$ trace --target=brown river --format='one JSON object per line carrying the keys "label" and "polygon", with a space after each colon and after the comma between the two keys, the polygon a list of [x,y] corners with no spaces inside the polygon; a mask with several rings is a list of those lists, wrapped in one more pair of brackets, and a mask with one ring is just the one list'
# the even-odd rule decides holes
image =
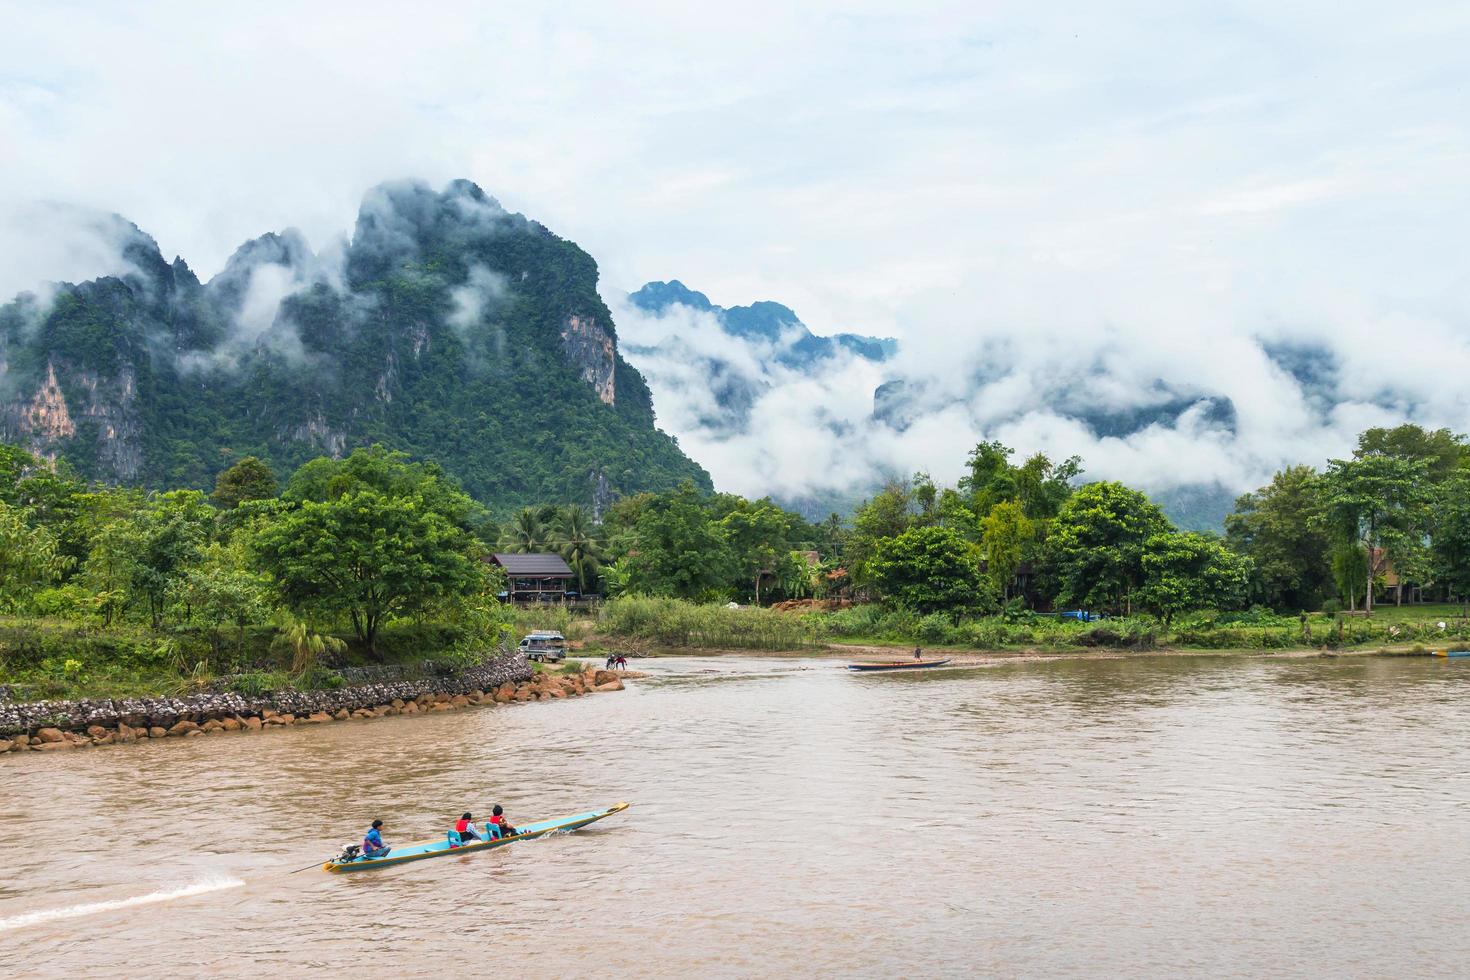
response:
{"label": "brown river", "polygon": [[[440,714],[0,759],[0,976],[293,975],[320,969],[367,975],[618,976],[1452,976],[1470,971],[1470,803],[1470,662],[1409,659],[1288,660],[1208,657],[1029,662],[910,675],[851,676],[835,661],[726,658],[636,660],[651,675],[622,693]],[[574,834],[352,876],[288,872],[328,857],[380,815],[389,843],[439,836],[460,811],[504,804],[513,823],[568,814],[626,799],[633,808]]]}

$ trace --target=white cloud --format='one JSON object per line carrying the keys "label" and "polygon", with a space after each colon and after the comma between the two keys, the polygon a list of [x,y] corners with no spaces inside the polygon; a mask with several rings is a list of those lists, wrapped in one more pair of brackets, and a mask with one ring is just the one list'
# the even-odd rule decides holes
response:
{"label": "white cloud", "polygon": [[[443,3],[431,6],[266,1],[248,6],[5,4],[0,46],[0,213],[51,199],[120,211],[209,278],[241,240],[295,224],[318,246],[350,227],[364,189],[388,177],[469,178],[595,255],[610,292],[673,276],[731,303],[769,297],[794,307],[819,334],[846,330],[899,337],[905,345],[893,372],[928,382],[928,412],[901,436],[862,421],[876,377],[870,365],[841,360],[814,379],[781,373],[755,348],[726,350],[736,376],[756,384],[750,435],[713,437],[704,423],[718,413],[687,359],[651,371],[660,418],[725,486],[752,491],[838,481],[870,464],[954,470],[978,435],[1087,458],[1089,473],[1159,481],[1196,476],[1248,483],[1282,462],[1344,452],[1357,426],[1402,417],[1470,429],[1470,405],[1455,389],[1469,361],[1463,231],[1470,216],[1464,51],[1470,8],[1446,2],[1400,8],[1246,2],[1222,10],[1157,2],[1046,8],[1023,3],[640,5]],[[1189,427],[1097,440],[1067,418],[1082,406],[1136,407],[1160,380],[1176,392],[1231,399],[1238,433],[1227,441]],[[45,222],[0,220],[0,290],[109,271],[110,258]],[[1265,357],[1256,338],[1332,351],[1335,407],[1323,415],[1310,393]],[[723,342],[697,329],[679,340],[697,355]],[[261,280],[260,318],[275,293]]]}

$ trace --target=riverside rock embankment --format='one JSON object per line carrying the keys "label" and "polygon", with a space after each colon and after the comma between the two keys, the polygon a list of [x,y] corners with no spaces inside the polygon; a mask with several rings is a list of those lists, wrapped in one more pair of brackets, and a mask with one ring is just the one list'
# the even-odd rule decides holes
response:
{"label": "riverside rock embankment", "polygon": [[589,669],[575,674],[535,674],[522,653],[512,652],[449,676],[364,683],[333,690],[312,691],[280,690],[252,698],[231,692],[207,693],[177,698],[142,698],[0,703],[0,753],[31,750],[48,751],[131,742],[149,738],[194,737],[220,732],[257,731],[267,728],[454,710],[471,706],[558,699],[623,689],[620,677],[611,671]]}

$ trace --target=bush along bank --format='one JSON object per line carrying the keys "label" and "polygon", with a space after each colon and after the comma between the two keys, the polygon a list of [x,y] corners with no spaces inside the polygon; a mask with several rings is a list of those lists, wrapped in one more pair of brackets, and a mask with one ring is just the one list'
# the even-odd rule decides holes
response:
{"label": "bush along bank", "polygon": [[254,698],[231,692],[202,694],[178,698],[140,698],[0,703],[0,753],[30,750],[47,751],[175,737],[195,737],[220,732],[259,731],[265,728],[454,710],[468,706],[556,699],[623,689],[620,678],[614,672],[590,669],[566,674],[535,673],[522,653],[512,651],[448,677],[368,683],[323,691],[276,690]]}

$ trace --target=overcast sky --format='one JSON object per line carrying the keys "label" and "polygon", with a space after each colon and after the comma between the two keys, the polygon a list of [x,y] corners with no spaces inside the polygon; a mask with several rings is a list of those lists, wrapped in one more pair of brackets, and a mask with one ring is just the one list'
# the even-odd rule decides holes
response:
{"label": "overcast sky", "polygon": [[[1136,468],[1142,452],[1156,476],[1200,439],[1186,431],[1171,445],[1099,443],[1045,411],[1044,366],[1081,357],[1104,360],[1120,388],[1148,374],[1228,394],[1248,419],[1226,449],[1229,467],[1190,462],[1202,477],[1247,483],[1294,453],[1317,463],[1361,424],[1404,416],[1469,428],[1466,228],[1470,212],[1470,6],[1463,4],[1226,3],[947,4],[501,4],[252,3],[248,5],[0,3],[0,291],[98,273],[99,257],[26,216],[36,200],[64,200],[122,212],[207,278],[243,239],[294,225],[319,247],[349,228],[363,189],[388,177],[467,178],[593,253],[611,290],[677,277],[725,306],[769,298],[791,305],[816,332],[851,330],[903,339],[905,374],[933,373],[948,392],[964,394],[997,338],[1027,351],[1007,361],[1006,388],[978,390],[937,439],[897,451],[896,466],[994,431],[1053,450],[1076,440],[1097,474]],[[1327,422],[1306,412],[1253,352],[1262,337],[1322,342],[1342,353],[1341,390],[1362,400]],[[754,462],[727,444],[724,482],[755,490]],[[1020,420],[996,421],[994,399],[1040,406]]]}

